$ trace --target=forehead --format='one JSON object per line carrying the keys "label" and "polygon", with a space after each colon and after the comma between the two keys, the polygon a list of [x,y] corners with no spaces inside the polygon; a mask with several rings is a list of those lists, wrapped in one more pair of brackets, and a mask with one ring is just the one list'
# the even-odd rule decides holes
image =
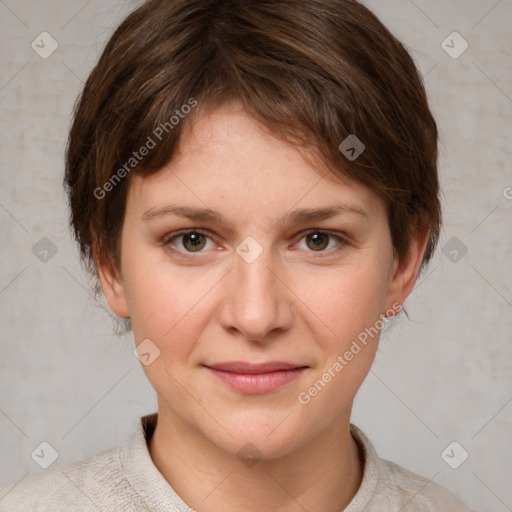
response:
{"label": "forehead", "polygon": [[342,175],[335,175],[314,152],[289,144],[274,135],[237,106],[226,106],[206,115],[202,115],[182,133],[179,154],[161,170],[150,176],[133,175],[128,196],[128,207],[142,214],[149,209],[163,207],[170,202],[209,208],[247,218],[256,215],[263,217],[281,216],[291,209],[302,208],[319,208],[335,204],[343,204],[353,209],[365,210],[370,215],[380,215],[383,207],[380,199],[373,191],[359,183]]}

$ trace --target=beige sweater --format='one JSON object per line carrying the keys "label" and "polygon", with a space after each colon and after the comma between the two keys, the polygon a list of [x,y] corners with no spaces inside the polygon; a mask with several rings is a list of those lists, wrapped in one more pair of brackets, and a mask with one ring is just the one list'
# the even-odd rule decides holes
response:
{"label": "beige sweater", "polygon": [[[155,429],[157,413],[140,418],[131,436],[125,443],[80,461],[55,468],[51,468],[40,474],[30,476],[0,491],[0,512],[190,512],[194,510],[187,506],[163,477],[153,463],[146,443]],[[473,512],[442,487],[391,462],[381,459],[368,439],[360,429],[351,423],[351,433],[363,450],[365,461],[362,483],[354,498],[344,512]]]}

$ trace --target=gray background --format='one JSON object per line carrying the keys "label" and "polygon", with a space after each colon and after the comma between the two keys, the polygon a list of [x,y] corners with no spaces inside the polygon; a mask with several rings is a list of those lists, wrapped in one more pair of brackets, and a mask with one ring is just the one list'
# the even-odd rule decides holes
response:
{"label": "gray background", "polygon": [[[373,1],[366,2],[411,50],[425,78],[431,104],[441,131],[440,175],[442,180],[445,221],[440,246],[429,270],[408,301],[410,320],[402,317],[382,339],[376,361],[357,398],[352,421],[366,432],[382,455],[451,489],[477,510],[512,511],[512,289],[511,254],[512,174],[510,170],[512,132],[511,0],[415,0]],[[53,467],[111,447],[128,436],[137,417],[156,410],[156,398],[132,352],[132,336],[115,337],[112,318],[95,304],[66,227],[67,215],[62,185],[63,156],[73,103],[84,81],[116,25],[138,2],[67,0],[22,1],[0,0],[0,145],[0,322],[0,487],[42,470],[30,455],[45,440],[59,452]],[[60,46],[48,59],[41,58],[30,46],[44,30],[50,33]],[[456,59],[447,54],[441,43],[455,30],[470,44],[468,50]],[[453,440],[459,443],[448,459],[453,465],[466,450],[470,457],[457,469],[452,469],[440,455]],[[463,48],[459,39],[447,38],[452,54]]]}

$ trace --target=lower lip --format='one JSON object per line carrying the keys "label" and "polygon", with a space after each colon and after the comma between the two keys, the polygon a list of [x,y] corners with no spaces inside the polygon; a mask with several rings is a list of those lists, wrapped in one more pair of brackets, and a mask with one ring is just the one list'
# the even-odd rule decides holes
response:
{"label": "lower lip", "polygon": [[208,367],[211,373],[237,391],[248,394],[263,394],[274,390],[281,386],[294,380],[300,376],[307,368],[298,368],[259,374],[242,374],[218,370]]}

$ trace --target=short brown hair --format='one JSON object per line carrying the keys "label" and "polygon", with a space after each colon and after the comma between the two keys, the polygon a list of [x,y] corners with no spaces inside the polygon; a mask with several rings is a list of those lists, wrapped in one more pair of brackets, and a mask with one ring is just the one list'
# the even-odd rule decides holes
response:
{"label": "short brown hair", "polygon": [[[94,257],[117,268],[120,261],[119,243],[131,173],[151,173],[160,170],[177,152],[181,132],[198,115],[230,101],[239,101],[250,115],[290,142],[315,149],[333,171],[366,185],[386,200],[393,248],[400,259],[408,252],[411,234],[417,229],[431,230],[423,264],[429,261],[437,244],[441,219],[437,165],[438,131],[428,105],[422,78],[404,45],[362,4],[354,0],[148,0],[128,16],[116,30],[91,73],[76,104],[66,152],[65,183],[69,198],[72,226],[84,262],[96,276]],[[352,162],[338,147],[352,133],[366,146],[364,152]],[[139,161],[138,148],[151,147]]]}

